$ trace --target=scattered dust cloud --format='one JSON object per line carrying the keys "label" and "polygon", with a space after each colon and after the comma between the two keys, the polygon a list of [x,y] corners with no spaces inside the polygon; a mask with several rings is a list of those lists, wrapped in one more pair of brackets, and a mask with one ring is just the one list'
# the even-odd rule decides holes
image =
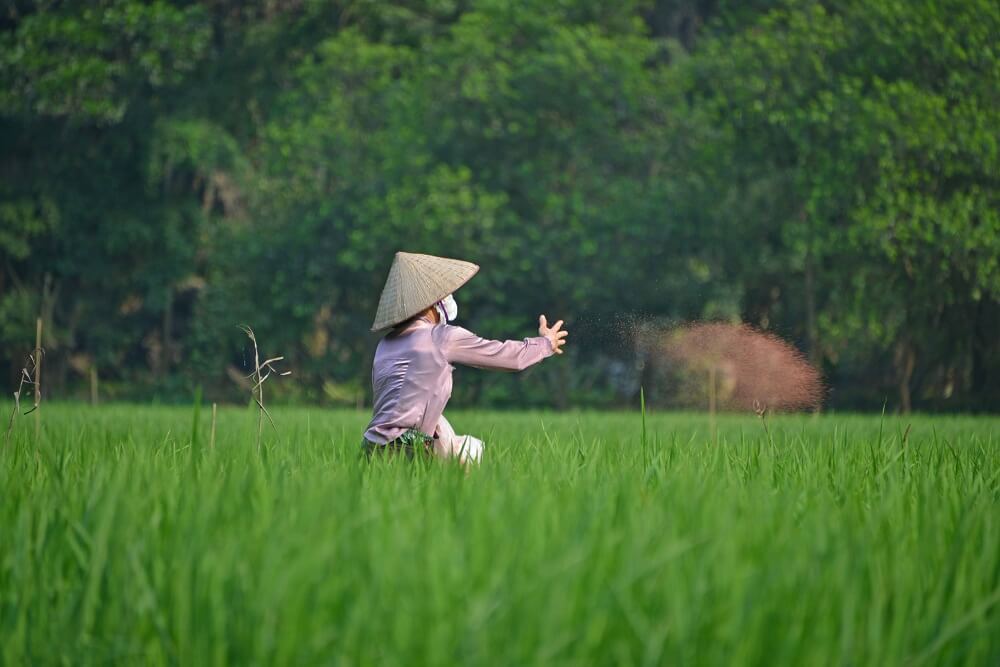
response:
{"label": "scattered dust cloud", "polygon": [[675,404],[714,409],[791,411],[798,410],[816,410],[821,406],[825,391],[821,375],[795,347],[775,335],[757,330],[745,324],[695,322],[672,327],[638,324],[633,327],[632,335],[638,352],[662,385],[669,385]]}

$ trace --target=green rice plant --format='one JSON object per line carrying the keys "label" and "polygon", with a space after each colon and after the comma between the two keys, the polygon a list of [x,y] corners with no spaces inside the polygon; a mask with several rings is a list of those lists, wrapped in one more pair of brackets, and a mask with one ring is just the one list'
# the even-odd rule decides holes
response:
{"label": "green rice plant", "polygon": [[766,434],[755,415],[717,414],[717,445],[701,413],[449,412],[456,429],[485,436],[485,461],[472,471],[441,461],[363,460],[358,444],[368,413],[287,407],[282,413],[282,445],[259,457],[251,446],[257,434],[242,408],[218,407],[215,447],[192,446],[212,417],[181,407],[47,405],[45,448],[33,448],[30,433],[16,430],[0,457],[0,664],[296,665],[827,665],[996,665],[1000,649],[1000,418],[952,416],[768,415]]}

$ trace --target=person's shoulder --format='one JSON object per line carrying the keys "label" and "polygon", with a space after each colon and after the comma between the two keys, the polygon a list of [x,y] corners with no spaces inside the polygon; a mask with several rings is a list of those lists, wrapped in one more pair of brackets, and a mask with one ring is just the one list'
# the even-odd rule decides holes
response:
{"label": "person's shoulder", "polygon": [[439,323],[432,328],[432,336],[437,340],[443,342],[448,342],[476,336],[475,334],[463,327],[445,323]]}
{"label": "person's shoulder", "polygon": [[469,335],[471,332],[462,327],[445,323],[437,323],[432,329],[432,335],[448,338],[465,335]]}

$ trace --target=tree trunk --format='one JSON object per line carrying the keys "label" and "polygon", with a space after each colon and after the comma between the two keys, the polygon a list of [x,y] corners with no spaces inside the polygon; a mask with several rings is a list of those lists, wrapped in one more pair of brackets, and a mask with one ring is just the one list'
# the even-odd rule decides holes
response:
{"label": "tree trunk", "polygon": [[90,395],[91,405],[97,406],[98,402],[98,397],[99,393],[98,386],[98,373],[95,360],[91,365],[89,370],[90,378]]}
{"label": "tree trunk", "polygon": [[975,318],[972,328],[971,363],[971,370],[970,387],[972,399],[977,406],[984,404],[984,396],[987,390],[988,372],[987,350],[990,342],[990,334],[988,330],[986,314],[986,299],[980,301],[975,310]]}
{"label": "tree trunk", "polygon": [[896,362],[899,385],[900,411],[904,414],[909,414],[912,408],[911,391],[911,382],[915,365],[915,351],[911,343],[904,341],[898,344],[896,352]]}
{"label": "tree trunk", "polygon": [[45,352],[48,396],[52,396],[54,391],[58,392],[64,389],[66,382],[66,365],[64,357],[58,353],[61,342],[55,335],[57,331],[55,325],[55,311],[61,284],[54,279],[50,273],[46,272],[43,279],[39,316],[43,322],[44,330],[44,339],[39,341]]}
{"label": "tree trunk", "polygon": [[34,413],[35,435],[36,447],[40,434],[40,413],[42,370],[42,357],[43,359],[42,343],[43,321],[41,317],[36,318],[36,341],[34,353],[35,357],[34,370]]}
{"label": "tree trunk", "polygon": [[814,367],[819,368],[821,361],[821,355],[817,322],[816,290],[815,281],[815,267],[811,250],[806,256],[804,281],[806,316],[806,329],[808,345],[808,358]]}
{"label": "tree trunk", "polygon": [[173,321],[173,288],[168,286],[165,301],[165,306],[163,315],[162,330],[163,343],[162,360],[160,367],[163,374],[168,373],[172,365],[173,349],[172,337]]}

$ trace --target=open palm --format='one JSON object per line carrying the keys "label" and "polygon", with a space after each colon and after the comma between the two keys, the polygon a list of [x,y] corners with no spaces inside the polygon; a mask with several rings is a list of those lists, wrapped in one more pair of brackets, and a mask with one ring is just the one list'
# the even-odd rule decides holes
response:
{"label": "open palm", "polygon": [[562,330],[563,320],[558,321],[549,328],[546,316],[544,314],[539,316],[539,335],[548,339],[552,346],[553,351],[557,354],[563,354],[562,346],[565,344],[568,333],[566,330]]}

